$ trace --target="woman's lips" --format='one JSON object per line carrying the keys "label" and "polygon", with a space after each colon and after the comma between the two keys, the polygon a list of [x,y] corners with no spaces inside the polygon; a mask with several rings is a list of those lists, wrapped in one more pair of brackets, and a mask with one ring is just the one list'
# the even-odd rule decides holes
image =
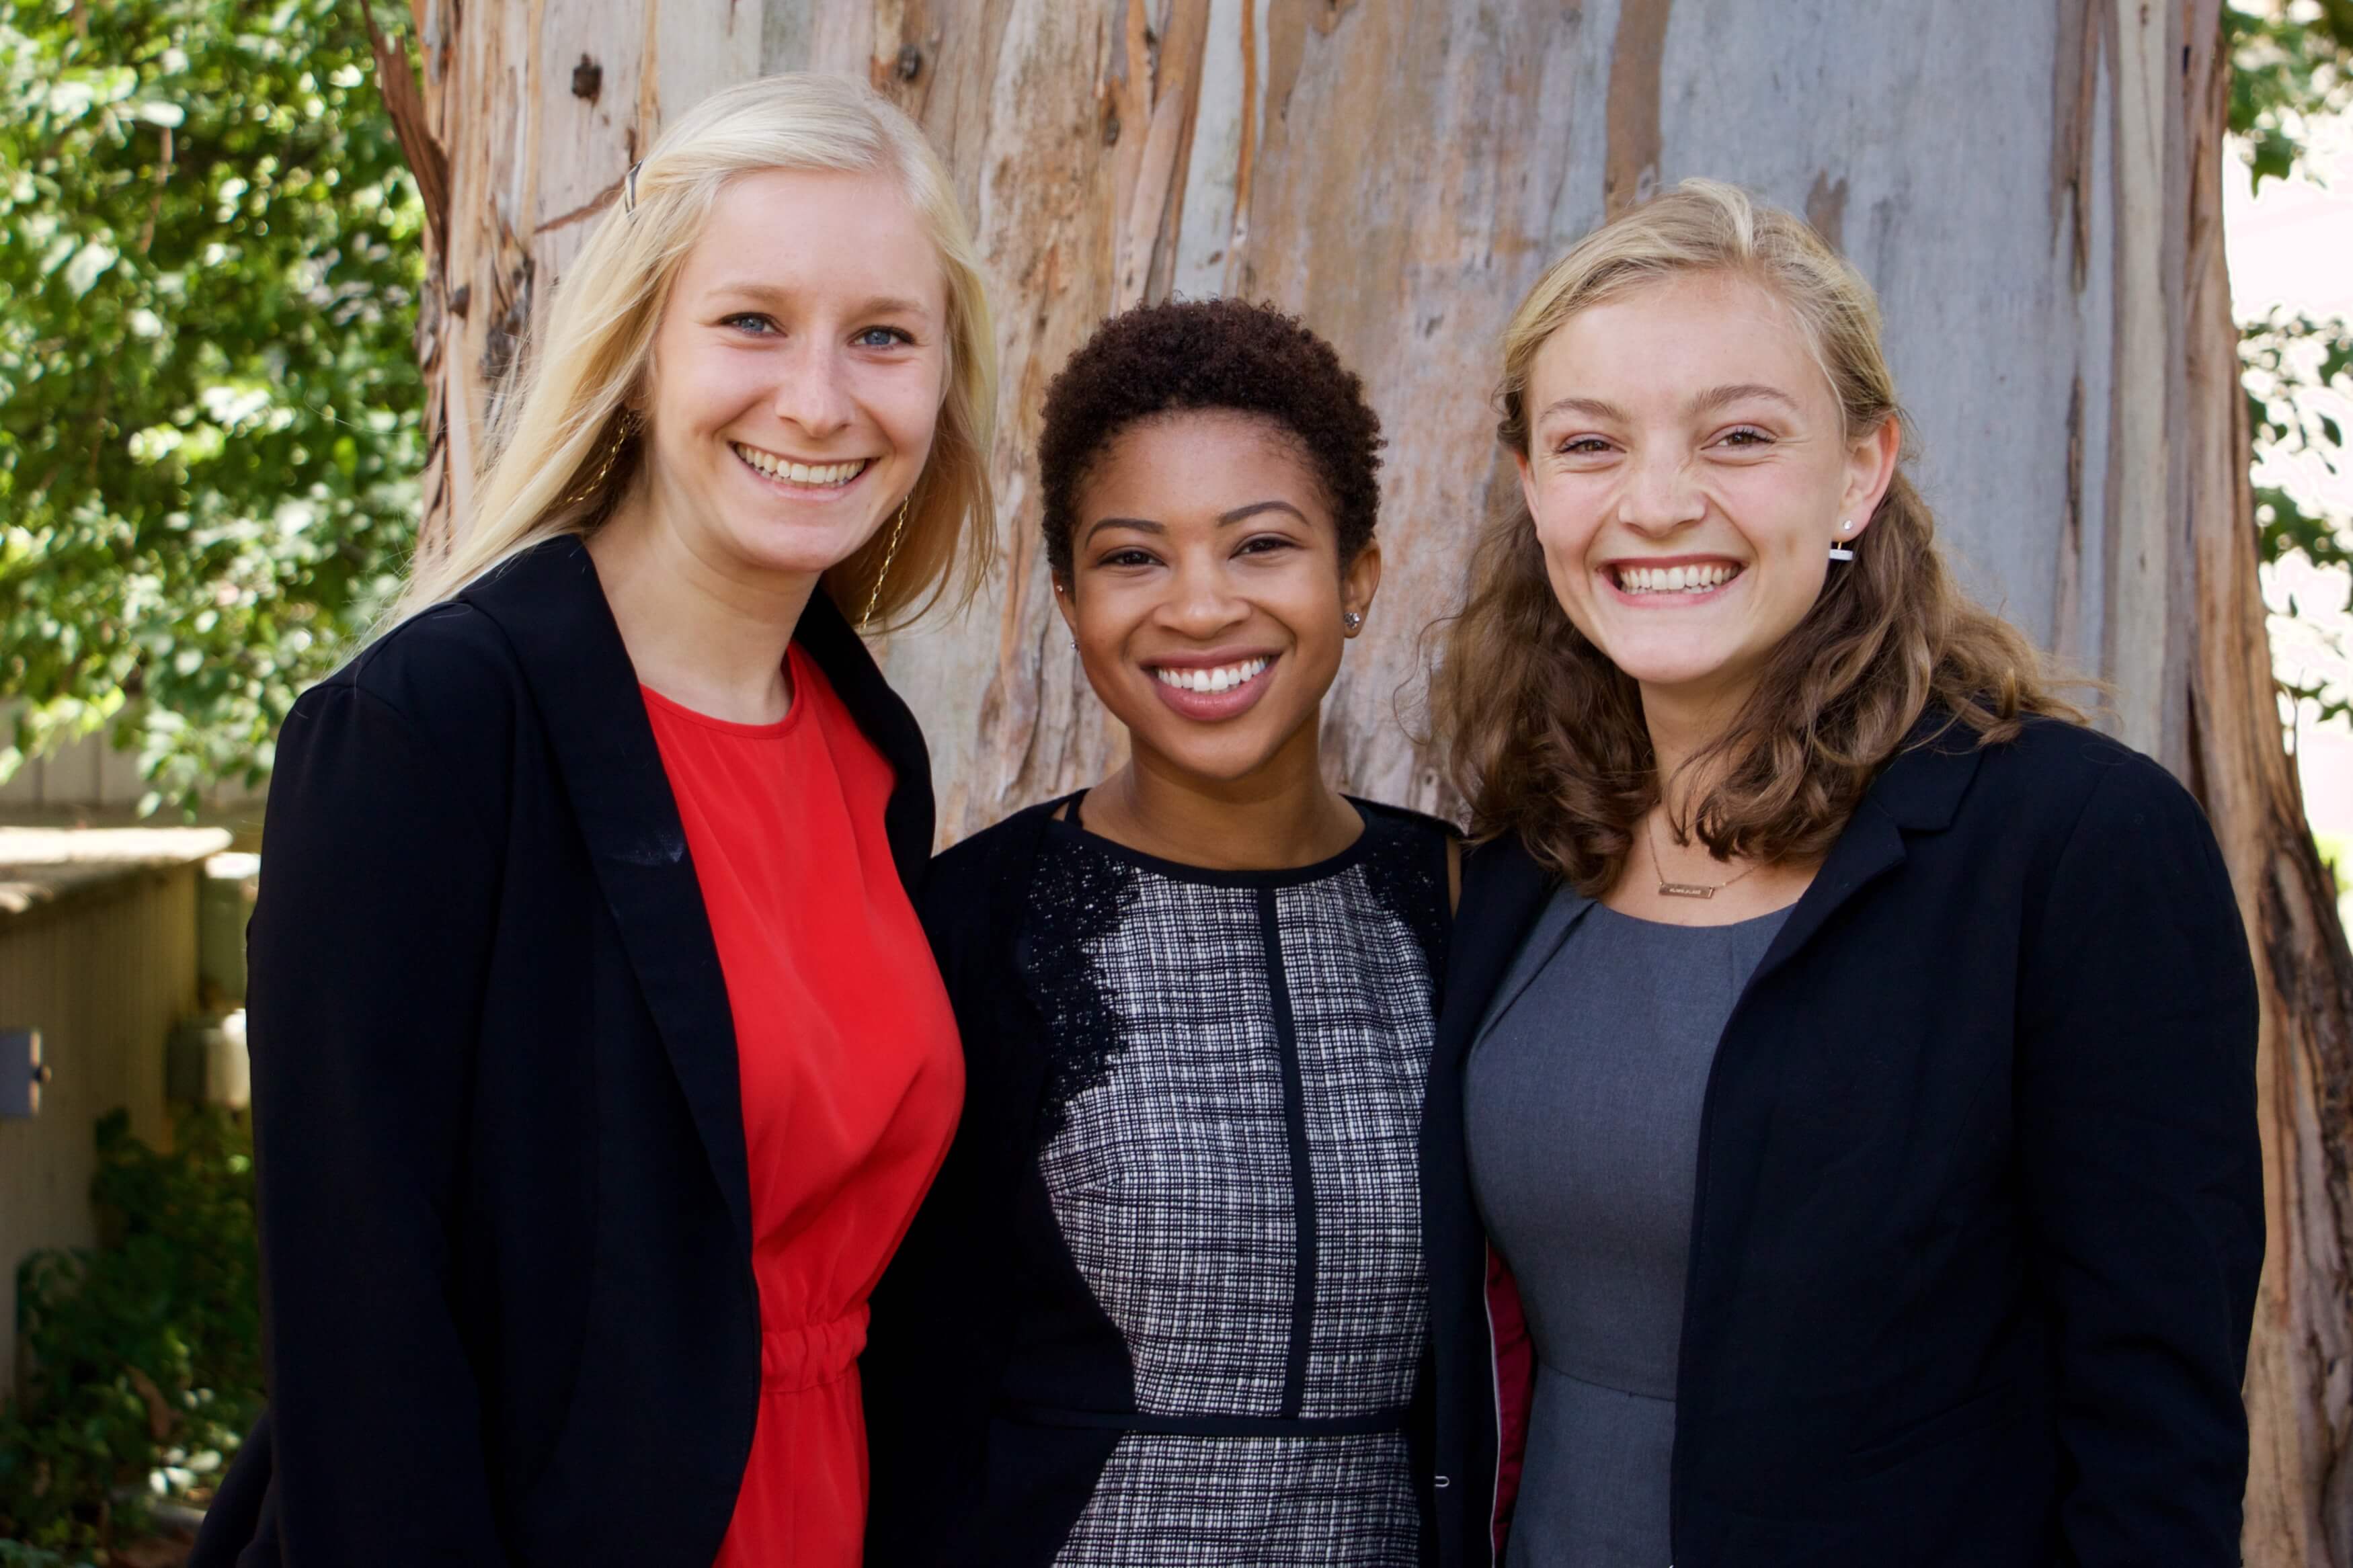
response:
{"label": "woman's lips", "polygon": [[1715,603],[1746,575],[1746,566],[1727,562],[1686,563],[1679,561],[1664,563],[1619,562],[1606,564],[1597,573],[1611,598],[1630,606],[1646,609],[1682,608]]}
{"label": "woman's lips", "polygon": [[1249,710],[1264,695],[1277,656],[1264,654],[1219,666],[1146,665],[1153,689],[1163,702],[1180,716],[1198,721],[1214,721],[1232,718]]}
{"label": "woman's lips", "polygon": [[769,489],[803,499],[831,499],[850,493],[874,467],[873,458],[850,459],[829,464],[802,464],[739,443],[729,444],[737,460]]}

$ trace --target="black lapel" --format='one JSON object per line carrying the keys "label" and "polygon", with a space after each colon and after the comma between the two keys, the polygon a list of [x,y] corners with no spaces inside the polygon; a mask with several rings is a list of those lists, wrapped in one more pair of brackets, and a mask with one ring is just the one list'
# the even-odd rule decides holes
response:
{"label": "black lapel", "polygon": [[586,548],[567,536],[533,547],[467,590],[463,596],[504,630],[530,685],[598,879],[737,1228],[749,1245],[751,1220],[736,1046],[727,991],[682,826],[628,658]]}
{"label": "black lapel", "polygon": [[1551,879],[1514,837],[1477,845],[1465,858],[1461,905],[1452,936],[1432,1069],[1434,1077],[1467,1052],[1492,998],[1532,923],[1538,919],[1555,886]]}
{"label": "black lapel", "polygon": [[1491,1023],[1498,1018],[1546,965],[1595,899],[1577,894],[1568,899],[1548,898],[1540,908],[1480,1019],[1473,1026],[1472,1042],[1473,1047]]}
{"label": "black lapel", "polygon": [[912,712],[888,684],[865,645],[821,587],[812,597],[795,637],[816,661],[861,731],[892,765],[896,782],[885,815],[886,830],[899,873],[912,898],[918,889],[933,849],[935,811],[927,747]]}
{"label": "black lapel", "polygon": [[1751,987],[1793,957],[1846,902],[1905,859],[1905,833],[1940,831],[1949,825],[1978,767],[1980,752],[1974,731],[1949,722],[1941,711],[1931,711],[1916,724],[1905,746],[1880,773],[1769,948],[1750,982]]}

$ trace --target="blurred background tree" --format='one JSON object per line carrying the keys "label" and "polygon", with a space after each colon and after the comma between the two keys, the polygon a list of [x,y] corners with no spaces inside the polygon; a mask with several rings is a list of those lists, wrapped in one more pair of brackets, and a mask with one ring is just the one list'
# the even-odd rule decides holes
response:
{"label": "blurred background tree", "polygon": [[423,258],[422,211],[374,84],[364,28],[334,0],[6,0],[0,4],[0,699],[24,700],[0,749],[0,780],[29,752],[97,728],[141,757],[152,807],[265,776],[276,728],[298,690],[332,667],[341,642],[375,615],[406,561],[414,531],[421,387],[410,341]]}

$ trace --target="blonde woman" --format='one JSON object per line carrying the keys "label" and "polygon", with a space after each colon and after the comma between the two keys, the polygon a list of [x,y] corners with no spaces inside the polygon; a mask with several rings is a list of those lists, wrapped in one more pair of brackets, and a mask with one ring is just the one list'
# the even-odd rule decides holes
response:
{"label": "blonde woman", "polygon": [[[1591,235],[1543,277],[1505,337],[1500,436],[1519,464],[1525,505],[1482,540],[1436,694],[1475,830],[1432,1068],[1422,1175],[1440,1398],[1434,1469],[1444,1562],[1534,1568],[1844,1568],[2236,1563],[2248,1440],[2239,1395],[2263,1237],[2253,1088],[2255,999],[2248,951],[2212,835],[2191,797],[2158,765],[2078,724],[2020,635],[1959,593],[1901,461],[1905,434],[1866,283],[1800,222],[1723,185],[1694,181]],[[1956,450],[1950,472],[2005,455]]]}
{"label": "blonde woman", "polygon": [[420,563],[396,627],[297,704],[281,734],[267,829],[268,874],[251,929],[251,1007],[272,1407],[207,1521],[200,1564],[857,1564],[867,1482],[857,1373],[869,1295],[947,1148],[963,1089],[954,1021],[909,898],[932,845],[933,806],[923,741],[856,634],[904,618],[982,560],[993,531],[985,476],[993,341],[971,247],[944,174],[913,126],[861,85],[794,75],[733,89],[690,113],[645,159],[557,291],[508,437],[457,547]]}

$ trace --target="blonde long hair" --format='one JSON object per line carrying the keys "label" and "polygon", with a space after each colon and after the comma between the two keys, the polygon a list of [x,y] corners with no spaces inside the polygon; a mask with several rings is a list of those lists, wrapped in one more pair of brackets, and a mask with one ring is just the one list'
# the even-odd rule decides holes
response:
{"label": "blonde long hair", "polygon": [[996,519],[987,474],[996,399],[996,343],[978,258],[947,174],[918,127],[862,81],[808,73],[786,73],[742,84],[706,99],[667,132],[630,177],[631,195],[607,210],[557,289],[480,481],[471,520],[450,549],[417,560],[394,619],[449,598],[517,553],[557,534],[587,532],[605,519],[635,475],[642,442],[628,434],[624,416],[647,371],[668,294],[721,189],[735,174],[768,169],[881,172],[895,176],[929,227],[946,284],[948,376],[929,459],[909,496],[904,537],[885,577],[888,527],[825,574],[825,588],[853,615],[873,599],[879,624],[902,624],[934,605],[960,573],[965,594],[983,577],[995,546]]}
{"label": "blonde long hair", "polygon": [[[1773,653],[1757,688],[1730,726],[1686,765],[1705,785],[1675,821],[1719,857],[1805,859],[1825,853],[1876,775],[1933,706],[1989,744],[2014,737],[2026,713],[2082,718],[2054,693],[2036,650],[2020,632],[1967,598],[1944,559],[1930,510],[1900,468],[1848,564],[1837,568],[1806,616]],[[1474,552],[1467,605],[1448,628],[1432,696],[1452,783],[1470,803],[1475,837],[1516,836],[1546,868],[1591,895],[1613,886],[1662,788],[1636,684],[1570,623],[1554,594],[1530,514],[1520,502],[1488,524]],[[1715,273],[1753,280],[1788,308],[1831,385],[1851,437],[1895,420],[1911,441],[1882,347],[1880,311],[1867,281],[1799,219],[1719,182],[1691,179],[1588,236],[1546,272],[1514,313],[1503,340],[1498,439],[1524,458],[1529,455],[1528,376],[1539,349],[1576,313],[1672,277]]]}

